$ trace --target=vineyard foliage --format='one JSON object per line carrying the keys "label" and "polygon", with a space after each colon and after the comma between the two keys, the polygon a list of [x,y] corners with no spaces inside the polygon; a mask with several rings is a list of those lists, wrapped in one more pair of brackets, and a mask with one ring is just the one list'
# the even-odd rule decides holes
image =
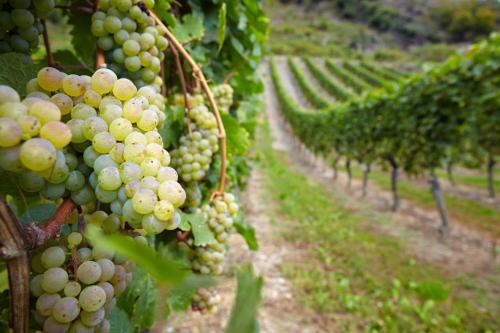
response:
{"label": "vineyard foliage", "polygon": [[[237,194],[245,185],[248,172],[248,152],[254,132],[263,86],[257,72],[268,30],[268,20],[259,1],[150,1],[12,1],[2,3],[2,15],[17,17],[0,40],[0,155],[2,222],[2,237],[21,232],[25,244],[0,263],[0,331],[25,330],[23,309],[28,296],[31,302],[29,328],[47,331],[139,332],[165,321],[170,312],[192,310],[203,312],[215,311],[220,298],[212,288],[215,276],[223,274],[228,237],[235,229],[245,240],[251,250],[259,249],[253,228],[244,222]],[[256,328],[256,312],[263,280],[254,275],[251,265],[238,269],[238,292],[226,332],[253,332]],[[11,278],[25,271],[23,257],[29,249],[31,297],[28,285],[7,280],[7,267]],[[203,79],[191,59],[201,68],[213,95],[206,93]],[[209,109],[212,97],[221,114]],[[44,40],[45,48],[38,48],[38,39]],[[9,302],[16,305],[14,313],[9,311]],[[180,52],[182,44],[190,59]],[[16,218],[4,213],[11,210]]]}

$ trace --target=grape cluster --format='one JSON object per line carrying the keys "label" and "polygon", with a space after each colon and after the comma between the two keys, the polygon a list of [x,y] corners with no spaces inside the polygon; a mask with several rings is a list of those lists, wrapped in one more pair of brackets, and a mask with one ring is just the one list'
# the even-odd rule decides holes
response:
{"label": "grape cluster", "polygon": [[199,311],[203,313],[208,312],[213,313],[217,312],[221,299],[220,295],[218,294],[216,290],[211,289],[199,288],[193,296],[193,309]]}
{"label": "grape cluster", "polygon": [[[106,333],[110,331],[110,323],[105,319],[111,312],[116,304],[116,296],[120,295],[127,287],[131,283],[132,277],[133,264],[109,252],[85,246],[82,234],[72,231],[64,242],[60,238],[56,244],[46,248],[32,257],[32,267],[33,275],[30,282],[30,289],[32,296],[36,298],[34,319],[44,333],[65,332],[83,332]],[[68,252],[71,257],[68,261]]]}
{"label": "grape cluster", "polygon": [[228,84],[219,84],[221,85],[214,86],[212,89],[212,93],[217,106],[221,112],[228,113],[230,108],[233,103],[233,88]]}
{"label": "grape cluster", "polygon": [[37,48],[39,41],[39,35],[44,31],[40,19],[46,18],[55,6],[55,0],[2,0],[0,3],[0,53],[13,52],[28,53],[33,49]]}
{"label": "grape cluster", "polygon": [[164,28],[155,24],[154,19],[148,15],[146,9],[152,9],[155,4],[154,0],[143,1],[133,0],[121,0],[111,1],[100,1],[100,10],[93,14],[92,19],[91,31],[94,36],[98,37],[97,42],[98,46],[105,51],[106,61],[111,69],[121,77],[131,78],[138,87],[153,84],[160,88],[162,82],[160,77],[161,63],[165,56],[164,52],[168,46],[168,40],[164,37],[165,33]]}
{"label": "grape cluster", "polygon": [[191,128],[191,133],[186,133],[179,139],[180,145],[177,149],[172,151],[172,165],[179,173],[181,180],[186,183],[200,181],[205,175],[211,164],[213,155],[219,149],[218,142],[218,130],[215,116],[209,111],[205,105],[201,104],[188,111],[185,121],[186,126]]}
{"label": "grape cluster", "polygon": [[89,205],[96,201],[109,205],[109,209],[135,228],[142,228],[152,235],[167,229],[175,229],[180,222],[180,217],[173,211],[185,202],[186,192],[177,181],[177,172],[170,166],[170,155],[163,147],[163,141],[157,129],[165,119],[163,98],[151,85],[138,89],[129,79],[118,79],[115,73],[108,69],[99,69],[90,77],[64,74],[56,69],[48,67],[41,70],[36,78],[28,83],[28,96],[21,102],[18,94],[8,86],[0,86],[0,160],[0,168],[15,174],[22,189],[27,192],[39,192],[48,199],[53,200],[68,196],[78,205]]}

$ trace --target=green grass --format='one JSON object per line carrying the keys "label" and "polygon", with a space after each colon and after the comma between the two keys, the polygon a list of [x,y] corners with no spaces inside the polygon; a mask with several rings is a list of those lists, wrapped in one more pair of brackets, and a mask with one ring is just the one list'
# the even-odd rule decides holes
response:
{"label": "green grass", "polygon": [[[454,171],[453,174],[454,179],[457,184],[461,184],[471,186],[482,189],[486,190],[488,185],[487,184],[487,176],[485,171],[482,172],[482,174],[464,174]],[[494,176],[494,183],[495,189],[500,190],[500,169],[496,169]],[[446,171],[442,170],[437,170],[437,174],[440,178],[447,179]]]}
{"label": "green grass", "polygon": [[[494,209],[478,201],[455,196],[444,192],[443,195],[451,219],[451,223],[456,220],[463,224],[472,226],[480,230],[491,234],[496,237],[500,237],[500,211]],[[398,183],[398,189],[401,197],[424,207],[431,209],[436,209],[436,204],[429,188],[402,178]],[[369,176],[369,181],[374,181],[382,190],[390,191],[390,178],[388,172],[377,170],[373,170]],[[353,177],[360,179],[362,178],[362,168],[356,165],[352,165]]]}
{"label": "green grass", "polygon": [[[457,272],[450,276],[432,265],[420,262],[407,253],[403,241],[376,233],[370,226],[382,223],[389,223],[386,216],[372,211],[355,211],[345,207],[346,197],[331,191],[323,184],[312,183],[302,174],[291,170],[285,155],[272,150],[270,135],[266,124],[263,129],[263,137],[259,140],[260,168],[264,174],[264,191],[268,201],[275,204],[273,219],[281,229],[283,240],[293,243],[293,247],[305,249],[297,261],[285,261],[282,267],[283,273],[293,282],[294,290],[303,305],[329,318],[335,328],[330,331],[342,332],[485,332],[489,329],[494,331],[500,329],[500,317],[493,315],[500,309],[486,310],[487,306],[493,307],[498,305],[489,289],[484,290],[470,277]],[[464,288],[475,296],[466,298],[461,295]]]}

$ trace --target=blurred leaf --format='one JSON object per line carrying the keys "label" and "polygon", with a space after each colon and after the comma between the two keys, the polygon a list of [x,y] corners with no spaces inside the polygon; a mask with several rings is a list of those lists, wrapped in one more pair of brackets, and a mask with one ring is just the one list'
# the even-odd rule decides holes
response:
{"label": "blurred leaf", "polygon": [[53,53],[53,55],[56,63],[64,64],[66,66],[72,66],[74,67],[71,71],[72,74],[87,75],[92,75],[93,68],[89,67],[84,63],[72,52],[68,50],[59,50]]}
{"label": "blurred leaf", "polygon": [[180,210],[178,210],[179,215],[180,213],[181,218],[181,222],[178,228],[183,231],[187,231],[191,230],[191,226],[189,220],[189,214],[185,213]]}
{"label": "blurred leaf", "polygon": [[247,153],[250,146],[250,141],[248,132],[229,114],[221,114],[222,119],[225,130],[226,131],[227,145],[228,152],[239,155],[244,155]]}
{"label": "blurred leaf", "polygon": [[166,106],[165,111],[166,118],[165,125],[161,128],[159,132],[162,137],[165,148],[176,144],[183,132],[184,126],[183,120],[185,112],[184,107],[176,106]]}
{"label": "blurred leaf", "polygon": [[180,290],[173,288],[168,292],[168,296],[167,298],[168,302],[174,311],[178,311],[178,312],[187,310],[191,304],[194,293],[194,289],[192,290]]}
{"label": "blurred leaf", "polygon": [[156,303],[158,291],[150,277],[146,275],[144,286],[140,291],[140,295],[137,301],[134,316],[134,323],[141,329],[150,328],[154,324],[155,318],[155,313]]}
{"label": "blurred leaf", "polygon": [[[91,15],[83,15],[77,11],[69,11],[69,18],[68,23],[72,25],[71,34],[71,42],[76,55],[80,58],[81,62],[87,65],[91,68],[95,67],[96,42],[96,38],[88,31],[91,24]],[[71,5],[81,4],[85,6],[88,4],[85,1],[81,0]]]}
{"label": "blurred leaf", "polygon": [[117,307],[115,307],[108,319],[110,323],[111,328],[109,332],[110,333],[134,333],[133,326],[130,321],[129,318],[125,312]]}
{"label": "blurred leaf", "polygon": [[218,38],[218,50],[220,51],[224,43],[225,38],[226,20],[226,3],[223,3],[219,11],[218,20],[217,36]]}
{"label": "blurred leaf", "polygon": [[243,222],[238,221],[234,224],[238,233],[243,237],[246,242],[249,249],[253,251],[257,251],[259,249],[259,245],[255,234],[255,230],[253,226],[252,225],[243,223]]}
{"label": "blurred leaf", "polygon": [[9,86],[16,90],[21,96],[26,96],[26,83],[30,80],[36,77],[37,73],[41,66],[34,64],[28,56],[12,52],[0,54],[0,84]]}
{"label": "blurred leaf", "polygon": [[47,220],[53,216],[57,209],[56,205],[52,203],[45,203],[41,204],[38,204],[31,206],[21,215],[20,219],[21,223],[25,224],[30,223],[36,221],[36,222],[43,221]]}
{"label": "blurred leaf", "polygon": [[199,13],[196,15],[189,14],[182,17],[182,24],[177,23],[172,30],[172,34],[173,33],[180,43],[187,43],[193,40],[202,38],[204,34],[204,28],[203,24],[204,20],[202,13]]}
{"label": "blurred leaf", "polygon": [[203,216],[196,214],[190,214],[186,216],[188,216],[188,220],[191,225],[192,232],[194,237],[194,242],[195,246],[200,246],[209,244],[215,242],[215,239],[213,234],[206,222],[206,220]]}
{"label": "blurred leaf", "polygon": [[224,333],[254,333],[258,330],[257,313],[258,307],[261,297],[261,291],[263,284],[263,278],[254,275],[251,264],[247,264],[242,268],[237,277],[238,285],[236,299],[231,312],[231,317]]}
{"label": "blurred leaf", "polygon": [[128,314],[129,317],[132,317],[134,313],[134,309],[137,299],[141,293],[144,285],[146,276],[145,272],[136,266],[133,272],[133,278],[131,283],[128,287],[117,299],[117,306]]}

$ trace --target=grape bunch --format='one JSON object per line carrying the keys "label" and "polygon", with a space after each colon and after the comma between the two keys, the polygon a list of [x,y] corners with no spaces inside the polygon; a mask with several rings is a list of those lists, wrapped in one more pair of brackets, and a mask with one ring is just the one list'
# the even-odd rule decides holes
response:
{"label": "grape bunch", "polygon": [[199,288],[193,296],[193,309],[201,312],[202,313],[208,312],[213,313],[217,312],[221,299],[220,295],[218,294],[216,290],[211,289]]}
{"label": "grape bunch", "polygon": [[161,64],[165,56],[164,52],[168,46],[168,40],[164,37],[165,33],[163,26],[156,25],[154,20],[146,11],[154,7],[154,0],[143,1],[133,0],[108,1],[100,1],[100,11],[95,12],[92,17],[91,33],[98,38],[97,42],[98,46],[105,51],[105,56],[108,66],[121,77],[131,78],[138,87],[153,85],[159,87],[163,84],[159,75],[161,68]]}
{"label": "grape bunch", "polygon": [[185,202],[186,194],[179,182],[177,172],[170,166],[170,155],[163,147],[163,141],[157,129],[165,121],[164,106],[165,100],[152,86],[145,86],[139,89],[128,79],[118,79],[115,73],[108,69],[99,69],[90,77],[64,74],[56,69],[48,67],[41,70],[36,78],[28,83],[28,96],[21,102],[18,94],[9,86],[0,86],[0,168],[15,174],[21,188],[27,192],[40,192],[47,199],[54,200],[69,196],[78,205],[92,205],[96,200],[109,206],[109,210],[137,229],[145,229],[147,233],[156,234],[166,229],[175,229],[180,222],[180,218],[174,211]]}
{"label": "grape bunch", "polygon": [[110,331],[110,324],[106,318],[116,305],[116,297],[122,293],[132,281],[133,263],[113,254],[99,249],[85,246],[83,235],[77,232],[72,232],[64,239],[57,239],[56,243],[33,255],[31,261],[33,275],[30,282],[30,291],[35,300],[34,318],[37,325],[46,333],[71,332],[83,332],[106,333]]}
{"label": "grape bunch", "polygon": [[44,31],[40,19],[46,18],[55,6],[55,0],[2,0],[0,3],[0,54],[13,51],[28,54],[33,49],[37,48],[39,43],[39,35]]}
{"label": "grape bunch", "polygon": [[219,149],[218,142],[218,130],[215,116],[209,111],[205,105],[201,104],[188,111],[185,121],[186,126],[191,128],[191,133],[186,133],[179,139],[180,145],[177,149],[172,151],[172,165],[179,173],[180,178],[183,182],[187,183],[199,181],[203,179],[211,164],[213,155]]}
{"label": "grape bunch", "polygon": [[232,106],[233,102],[233,88],[228,84],[223,84],[217,85],[212,88],[212,93],[217,106],[221,112],[228,113],[231,106]]}

